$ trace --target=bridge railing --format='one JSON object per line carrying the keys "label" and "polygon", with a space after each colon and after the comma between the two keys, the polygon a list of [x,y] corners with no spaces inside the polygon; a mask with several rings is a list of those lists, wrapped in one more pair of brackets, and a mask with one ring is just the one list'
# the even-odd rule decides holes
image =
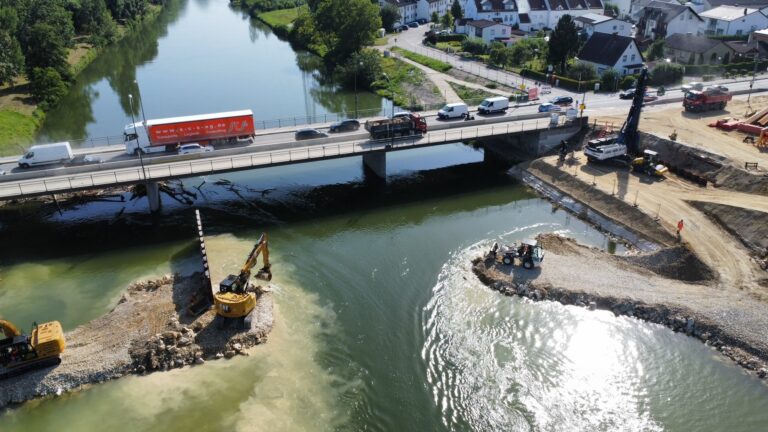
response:
{"label": "bridge railing", "polygon": [[222,157],[213,157],[209,159],[151,165],[141,167],[110,170],[108,163],[102,165],[99,172],[38,180],[22,181],[18,183],[0,184],[0,198],[18,198],[134,183],[213,174],[222,172],[272,166],[297,162],[355,155],[378,151],[400,150],[409,148],[470,140],[525,131],[556,128],[563,125],[564,119],[557,125],[551,125],[547,118],[528,121],[480,126],[473,128],[460,128],[431,132],[423,136],[415,136],[374,140],[369,139],[338,143],[324,143],[322,139],[315,143],[308,142],[307,147]]}

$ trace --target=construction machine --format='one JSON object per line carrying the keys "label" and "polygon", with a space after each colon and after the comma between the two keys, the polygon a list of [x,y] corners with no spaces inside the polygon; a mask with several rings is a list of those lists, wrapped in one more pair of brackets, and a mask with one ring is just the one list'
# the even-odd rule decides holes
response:
{"label": "construction machine", "polygon": [[643,170],[651,175],[663,175],[668,169],[659,163],[655,153],[653,158],[648,157],[646,152],[640,152],[638,131],[641,112],[645,97],[648,74],[647,68],[644,68],[639,77],[628,115],[617,137],[608,137],[589,141],[584,151],[589,162],[604,161],[616,161],[626,165],[635,166],[638,159],[643,159],[637,163],[642,165],[651,160],[661,168],[655,170]]}
{"label": "construction machine", "polygon": [[665,175],[669,168],[658,162],[658,153],[654,151],[645,149],[642,156],[633,159],[632,164],[633,171],[642,172],[647,175],[660,177]]}
{"label": "construction machine", "polygon": [[251,271],[258,261],[258,256],[262,256],[264,265],[258,271],[254,277],[261,280],[270,281],[272,277],[269,260],[268,237],[266,233],[262,233],[247,258],[240,272],[236,275],[231,274],[219,283],[219,291],[213,295],[217,315],[226,318],[246,318],[252,311],[256,304],[256,288],[250,283]]}
{"label": "construction machine", "polygon": [[29,336],[23,334],[9,321],[0,319],[0,328],[4,335],[4,339],[0,340],[0,380],[32,370],[57,365],[61,362],[60,356],[65,348],[65,340],[61,324],[57,321],[40,324],[35,323]]}

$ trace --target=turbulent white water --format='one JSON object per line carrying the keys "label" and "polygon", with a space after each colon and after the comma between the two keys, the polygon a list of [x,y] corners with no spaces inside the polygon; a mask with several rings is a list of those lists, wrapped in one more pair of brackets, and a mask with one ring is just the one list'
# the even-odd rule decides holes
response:
{"label": "turbulent white water", "polygon": [[[735,412],[722,413],[716,420],[709,418],[709,410],[717,410],[725,398],[729,404],[768,407],[768,401],[751,399],[762,392],[758,382],[752,388],[722,386],[718,384],[742,379],[742,373],[730,364],[721,361],[717,353],[695,340],[672,332],[665,328],[603,311],[592,311],[550,302],[535,303],[515,297],[506,297],[482,285],[471,272],[470,261],[491,244],[485,242],[466,249],[455,251],[440,273],[431,299],[424,310],[425,341],[422,355],[427,365],[427,377],[436,404],[441,408],[444,425],[450,429],[485,431],[511,430],[564,431],[761,430],[758,425],[768,426],[768,411],[758,419],[747,420]],[[668,408],[682,402],[688,409],[683,413]],[[702,381],[711,381],[712,385],[702,385]]]}

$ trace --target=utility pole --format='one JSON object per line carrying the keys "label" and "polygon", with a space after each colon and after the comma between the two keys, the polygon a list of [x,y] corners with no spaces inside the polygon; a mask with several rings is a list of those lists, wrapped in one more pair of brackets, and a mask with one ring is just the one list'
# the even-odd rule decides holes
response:
{"label": "utility pole", "polygon": [[[134,111],[133,104],[133,98],[132,94],[128,94],[129,102],[133,127],[134,131],[134,135],[136,136],[137,150],[136,150],[139,155],[142,172],[142,177],[146,182],[146,173],[144,164],[143,159],[143,151],[140,146],[140,142],[136,127],[136,123],[135,118],[133,111]],[[145,125],[145,131],[146,129],[146,123]]]}

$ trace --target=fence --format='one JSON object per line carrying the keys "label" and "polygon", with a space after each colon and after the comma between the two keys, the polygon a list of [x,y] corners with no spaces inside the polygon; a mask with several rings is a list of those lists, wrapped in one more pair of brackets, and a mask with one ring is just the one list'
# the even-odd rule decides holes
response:
{"label": "fence", "polygon": [[[80,175],[62,176],[53,179],[33,180],[16,183],[7,182],[0,184],[0,199],[9,199],[134,183],[144,181],[152,181],[212,174],[214,173],[280,165],[329,158],[343,157],[383,150],[396,150],[476,139],[486,137],[526,131],[559,127],[565,125],[565,119],[561,117],[561,124],[551,125],[548,119],[539,119],[532,121],[460,128],[431,132],[424,136],[413,136],[406,138],[390,138],[378,140],[363,140],[333,144],[315,143],[302,148],[262,152],[256,154],[228,156],[185,162],[170,161],[153,165],[123,169],[110,169],[108,163],[93,166],[101,172]],[[177,155],[167,157],[177,159]]]}

